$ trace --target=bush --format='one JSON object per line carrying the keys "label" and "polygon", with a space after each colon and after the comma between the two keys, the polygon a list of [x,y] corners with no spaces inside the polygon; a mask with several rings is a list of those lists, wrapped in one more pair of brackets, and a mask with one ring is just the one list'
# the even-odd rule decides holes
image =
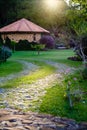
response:
{"label": "bush", "polygon": [[12,51],[7,47],[3,46],[0,48],[0,62],[5,61],[12,55]]}
{"label": "bush", "polygon": [[76,43],[75,43],[74,39],[70,39],[69,44],[71,48],[74,48]]}
{"label": "bush", "polygon": [[3,40],[0,34],[0,48],[3,44]]}
{"label": "bush", "polygon": [[87,56],[87,36],[84,36],[82,39],[82,46],[84,54]]}
{"label": "bush", "polygon": [[27,40],[21,40],[16,44],[15,48],[18,52],[19,51],[31,50],[31,45],[29,41]]}
{"label": "bush", "polygon": [[42,36],[41,40],[40,38],[40,43],[45,45],[45,47],[49,49],[53,49],[55,45],[55,44],[54,40],[52,36]]}
{"label": "bush", "polygon": [[87,79],[87,61],[85,61],[84,63],[83,61],[84,68],[82,72],[82,75],[84,79]]}
{"label": "bush", "polygon": [[72,57],[68,57],[69,60],[76,61],[82,61],[81,57],[79,56],[74,56]]}
{"label": "bush", "polygon": [[38,55],[41,53],[39,52],[45,48],[45,45],[40,43],[37,43],[33,45],[33,44],[30,46],[38,52]]}
{"label": "bush", "polygon": [[7,37],[6,36],[5,42],[5,46],[10,48],[11,49],[12,49],[11,40]]}
{"label": "bush", "polygon": [[15,41],[11,41],[11,48],[14,53],[15,51],[15,47],[17,43]]}
{"label": "bush", "polygon": [[82,73],[84,79],[87,79],[87,68],[86,66]]}
{"label": "bush", "polygon": [[75,51],[77,56],[80,56],[83,61],[87,59],[87,35],[85,35],[79,39],[78,44],[77,43],[74,49],[74,51]]}

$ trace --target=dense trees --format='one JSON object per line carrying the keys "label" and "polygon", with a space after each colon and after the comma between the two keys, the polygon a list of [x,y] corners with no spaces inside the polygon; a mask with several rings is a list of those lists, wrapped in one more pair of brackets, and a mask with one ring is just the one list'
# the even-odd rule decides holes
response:
{"label": "dense trees", "polygon": [[74,40],[75,40],[76,44],[76,53],[81,57],[83,61],[87,60],[87,54],[85,53],[87,50],[87,45],[86,43],[87,39],[86,41],[87,37],[87,4],[85,0],[84,1],[82,0],[70,0],[70,8],[68,12],[67,19],[68,17],[68,26],[72,32]]}
{"label": "dense trees", "polygon": [[26,18],[47,29],[51,31],[51,33],[55,34],[56,32],[59,33],[59,32],[64,25],[65,27],[66,21],[66,15],[65,17],[66,11],[68,7],[65,1],[63,0],[59,1],[58,5],[55,9],[55,6],[53,10],[53,8],[49,8],[49,5],[46,5],[44,1],[46,0],[39,0],[41,1],[35,0],[21,0],[23,1],[19,0],[10,0],[4,1],[6,0],[0,0],[1,4],[0,2],[0,27],[1,27],[10,23],[14,21],[16,21],[16,19]]}
{"label": "dense trees", "polygon": [[[16,20],[17,19],[23,18],[24,17],[31,20],[32,21],[40,25],[41,26],[46,28],[49,29],[52,27],[60,25],[60,23],[63,24],[62,19],[63,19],[65,10],[67,8],[67,4],[63,1],[65,0],[59,0],[58,8],[57,8],[53,11],[54,10],[45,5],[44,0],[39,0],[41,1],[35,0],[21,0],[23,1],[19,0],[0,0],[0,26],[3,26]],[[58,21],[60,21],[61,19],[61,22]]]}
{"label": "dense trees", "polygon": [[11,22],[12,21],[14,21],[17,17],[17,13],[18,7],[20,0],[0,0],[0,26],[3,26]]}
{"label": "dense trees", "polygon": [[82,39],[85,34],[85,38],[86,37],[87,31],[87,4],[86,0],[71,0],[69,1],[70,5],[68,6],[64,0],[59,1],[57,8],[55,8],[53,9],[48,7],[48,5],[45,5],[45,0],[39,0],[41,1],[35,0],[14,0],[0,0],[0,27],[1,27],[16,20],[24,17],[31,20],[32,21],[45,28],[50,30],[53,34],[58,40],[55,41],[57,41],[60,39],[62,39],[61,43],[62,42],[66,42],[66,46],[70,39],[74,40],[77,43],[82,43]]}

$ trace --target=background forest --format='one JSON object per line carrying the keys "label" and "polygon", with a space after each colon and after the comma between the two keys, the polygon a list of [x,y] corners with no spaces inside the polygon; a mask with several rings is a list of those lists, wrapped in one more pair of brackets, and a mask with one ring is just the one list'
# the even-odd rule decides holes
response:
{"label": "background forest", "polygon": [[[0,0],[0,27],[2,27],[15,21],[22,18],[26,18],[31,21],[37,24],[50,31],[52,36],[55,38],[55,42],[58,44],[62,44],[61,43],[65,44],[68,49],[68,45],[74,46],[78,46],[79,44],[79,47],[77,47],[78,52],[81,58],[84,60],[82,54],[80,54],[81,50],[81,47],[87,56],[86,51],[84,48],[86,48],[87,34],[87,4],[86,0],[69,0],[69,2],[66,1],[68,0],[58,0],[58,1],[57,5],[53,8],[53,7],[46,4],[46,0],[21,0]],[[55,0],[54,2],[56,2]]]}
{"label": "background forest", "polygon": [[86,33],[87,33],[87,4],[86,0],[70,0],[67,5],[67,0],[59,0],[58,5],[57,4],[56,8],[50,8],[48,4],[47,6],[45,3],[46,0],[10,0],[0,0],[0,27],[2,27],[15,21],[22,18],[26,18],[31,21],[47,29],[57,37],[61,35],[61,39],[65,41],[66,41],[69,39],[71,39],[72,35],[76,36],[76,35],[80,36]]}

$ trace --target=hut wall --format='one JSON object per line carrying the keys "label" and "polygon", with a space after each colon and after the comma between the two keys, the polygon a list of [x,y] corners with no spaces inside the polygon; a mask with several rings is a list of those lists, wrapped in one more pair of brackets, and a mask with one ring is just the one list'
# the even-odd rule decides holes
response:
{"label": "hut wall", "polygon": [[35,37],[37,39],[35,39],[38,43],[41,38],[41,34],[36,34]]}
{"label": "hut wall", "polygon": [[30,42],[34,41],[34,36],[35,38],[35,40],[38,42],[40,40],[41,36],[41,34],[35,34],[29,33],[31,34],[24,33],[26,34],[22,33],[24,34],[17,33],[19,34],[14,33],[16,34],[2,34],[2,37],[4,41],[6,38],[7,37],[12,40],[18,42],[20,40],[28,40]]}

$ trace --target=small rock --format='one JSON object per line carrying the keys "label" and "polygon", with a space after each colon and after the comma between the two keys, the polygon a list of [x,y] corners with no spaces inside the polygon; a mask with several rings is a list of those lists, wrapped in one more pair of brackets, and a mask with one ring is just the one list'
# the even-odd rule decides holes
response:
{"label": "small rock", "polygon": [[26,126],[23,127],[29,130],[37,130],[36,127],[26,125]]}
{"label": "small rock", "polygon": [[17,122],[17,119],[10,119],[9,122]]}
{"label": "small rock", "polygon": [[55,129],[44,127],[39,130],[53,130]]}
{"label": "small rock", "polygon": [[31,96],[25,96],[25,98],[30,99],[31,99]]}
{"label": "small rock", "polygon": [[87,122],[83,122],[79,124],[81,129],[79,130],[87,130]]}
{"label": "small rock", "polygon": [[32,124],[33,122],[34,121],[27,120],[23,120],[22,123],[25,124]]}

